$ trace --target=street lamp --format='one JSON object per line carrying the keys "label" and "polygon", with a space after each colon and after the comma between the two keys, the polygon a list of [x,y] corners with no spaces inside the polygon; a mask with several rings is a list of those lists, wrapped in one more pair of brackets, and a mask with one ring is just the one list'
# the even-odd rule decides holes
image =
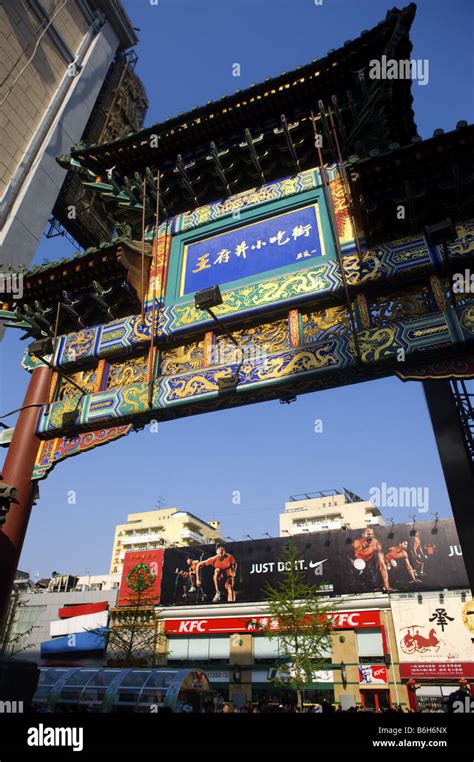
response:
{"label": "street lamp", "polygon": [[213,308],[223,303],[222,296],[218,285],[213,286],[196,292],[194,297],[196,309],[207,311],[225,334],[227,335],[236,346],[240,348],[240,346],[238,342],[227,328],[222,323],[213,311]]}
{"label": "street lamp", "polygon": [[289,394],[283,394],[280,399],[280,404],[287,404],[289,405],[297,401],[297,397],[293,395]]}
{"label": "street lamp", "polygon": [[236,683],[241,683],[241,673],[240,666],[236,664],[233,668],[233,682]]}
{"label": "street lamp", "polygon": [[344,690],[346,689],[347,685],[347,673],[346,666],[344,661],[341,661],[340,670],[341,668],[341,678]]}
{"label": "street lamp", "polygon": [[0,528],[5,523],[8,512],[12,503],[16,504],[20,503],[17,499],[17,489],[14,487],[0,480]]}

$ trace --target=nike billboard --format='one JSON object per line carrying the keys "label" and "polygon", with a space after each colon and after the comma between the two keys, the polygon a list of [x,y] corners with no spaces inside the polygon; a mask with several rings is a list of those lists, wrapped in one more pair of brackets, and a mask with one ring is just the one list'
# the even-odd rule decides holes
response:
{"label": "nike billboard", "polygon": [[[453,519],[445,519],[438,522],[420,522],[414,531],[409,523],[392,526],[375,526],[357,530],[338,530],[293,536],[293,540],[299,553],[297,567],[305,572],[307,580],[319,585],[326,594],[355,594],[388,590],[402,592],[469,587],[458,536]],[[273,586],[283,577],[284,565],[281,559],[288,538],[269,539],[224,543],[220,549],[217,545],[165,549],[161,590],[161,605],[189,605],[234,602],[249,602],[265,600],[264,589],[267,583]]]}

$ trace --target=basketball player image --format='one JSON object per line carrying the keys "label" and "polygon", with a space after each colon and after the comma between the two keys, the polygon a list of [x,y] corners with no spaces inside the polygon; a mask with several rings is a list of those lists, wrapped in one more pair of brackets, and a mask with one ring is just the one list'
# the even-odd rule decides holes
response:
{"label": "basketball player image", "polygon": [[392,568],[396,568],[398,560],[402,560],[408,574],[412,583],[416,583],[418,581],[415,573],[410,563],[408,555],[408,541],[404,540],[398,545],[390,547],[388,551],[385,555],[385,559],[388,571]]}
{"label": "basketball player image", "polygon": [[201,577],[200,573],[202,567],[212,566],[214,568],[213,579],[215,594],[213,602],[220,602],[222,597],[221,586],[223,585],[227,594],[227,602],[235,602],[234,580],[236,575],[237,563],[234,557],[225,551],[225,546],[220,544],[216,548],[216,555],[211,557],[207,560],[198,562],[196,568],[196,585],[201,587]]}
{"label": "basketball player image", "polygon": [[375,537],[373,529],[368,527],[363,532],[360,538],[354,540],[353,545],[354,558],[349,557],[349,561],[359,574],[369,578],[374,589],[380,587],[380,580],[384,590],[388,592],[394,591],[390,585],[384,555],[381,544]]}

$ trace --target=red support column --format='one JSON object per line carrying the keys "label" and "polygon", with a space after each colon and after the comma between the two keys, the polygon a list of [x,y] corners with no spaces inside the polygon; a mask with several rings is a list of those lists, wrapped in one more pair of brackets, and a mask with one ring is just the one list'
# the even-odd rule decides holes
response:
{"label": "red support column", "polygon": [[23,408],[29,405],[37,405],[21,410],[2,470],[2,480],[17,489],[18,504],[11,504],[5,523],[0,531],[0,623],[5,617],[8,610],[12,587],[26,532],[32,507],[33,487],[32,474],[41,440],[35,434],[40,409],[39,405],[47,404],[51,375],[51,370],[45,366],[39,366],[33,371],[23,404]]}

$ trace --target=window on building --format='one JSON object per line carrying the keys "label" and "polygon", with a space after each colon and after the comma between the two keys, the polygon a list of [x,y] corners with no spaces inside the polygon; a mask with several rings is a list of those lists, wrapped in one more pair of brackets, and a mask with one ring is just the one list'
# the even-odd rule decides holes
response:
{"label": "window on building", "polygon": [[188,659],[194,661],[209,661],[209,638],[197,638],[190,638],[188,641]]}
{"label": "window on building", "polygon": [[279,654],[279,644],[277,638],[271,639],[264,637],[254,637],[253,641],[254,657],[254,661],[257,663],[270,661],[278,658]]}
{"label": "window on building", "polygon": [[218,638],[211,638],[209,648],[209,657],[210,661],[218,661],[223,660],[228,661],[230,656],[230,641],[229,637],[220,637]]}
{"label": "window on building", "polygon": [[360,663],[373,663],[382,661],[384,656],[382,635],[380,630],[372,629],[368,629],[366,630],[360,630],[356,631],[358,655]]}
{"label": "window on building", "polygon": [[207,661],[215,663],[228,662],[230,654],[230,649],[229,636],[208,638],[204,637],[182,638],[168,638],[168,662]]}
{"label": "window on building", "polygon": [[26,605],[24,606],[19,606],[16,611],[14,616],[13,631],[14,635],[21,635],[26,634],[31,627],[35,627],[42,613],[47,609],[47,605],[36,605],[32,606]]}

